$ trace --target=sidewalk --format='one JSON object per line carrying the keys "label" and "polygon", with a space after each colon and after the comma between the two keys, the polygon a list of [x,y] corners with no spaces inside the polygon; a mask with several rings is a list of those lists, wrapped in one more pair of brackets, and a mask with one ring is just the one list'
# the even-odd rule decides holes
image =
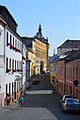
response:
{"label": "sidewalk", "polygon": [[17,108],[18,110],[18,103],[16,102],[17,103],[14,102],[10,104],[10,108],[7,108],[7,106],[4,107],[0,107],[0,115],[4,114],[12,109],[13,109]]}

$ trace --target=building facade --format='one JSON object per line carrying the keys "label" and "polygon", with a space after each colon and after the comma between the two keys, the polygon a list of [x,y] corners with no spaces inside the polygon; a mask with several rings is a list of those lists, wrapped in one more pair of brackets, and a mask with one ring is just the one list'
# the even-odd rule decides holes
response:
{"label": "building facade", "polygon": [[13,101],[18,99],[20,95],[20,93],[22,90],[22,86],[24,86],[25,76],[24,77],[25,73],[24,71],[25,71],[24,67],[26,62],[25,61],[23,66],[23,54],[25,58],[26,56],[24,55],[26,55],[25,51],[25,47],[23,47],[23,43],[24,44],[20,36],[17,32],[17,26],[18,26],[16,22],[8,10],[5,6],[1,6],[0,4],[0,42],[1,40],[0,49],[0,106],[4,106],[6,104],[5,101],[7,94],[8,93],[10,94],[11,98],[11,102],[13,102]]}
{"label": "building facade", "polygon": [[36,32],[35,41],[35,64],[36,62],[35,67],[36,74],[44,73],[42,72],[44,71],[48,71],[49,67],[49,63],[48,52],[49,48],[48,37],[46,40],[42,35],[42,29],[40,24],[39,26],[37,34]]}
{"label": "building facade", "polygon": [[35,38],[35,68],[36,74],[39,74],[43,72],[44,71],[48,71],[48,53],[49,45],[44,43],[44,42],[41,41],[37,38]]}
{"label": "building facade", "polygon": [[58,66],[57,70],[58,68],[57,81],[58,79],[57,84],[57,90],[61,95],[68,94],[75,95],[79,100],[80,98],[80,77],[79,73],[80,69],[79,70],[80,66],[80,50],[73,50],[69,55],[64,58],[59,60],[57,63],[57,68]]}
{"label": "building facade", "polygon": [[57,62],[60,56],[61,55],[56,54],[58,55],[55,55],[49,58],[49,66],[50,76],[50,80],[53,86],[56,87],[57,74]]}
{"label": "building facade", "polygon": [[[29,39],[28,37],[22,37],[23,40],[26,46],[26,49],[27,49],[27,59],[28,59],[28,62],[27,65],[29,66],[29,64],[30,64],[30,78],[35,75],[35,40],[34,40],[34,37],[30,37]],[[29,61],[31,61],[29,62]],[[28,63],[30,63],[28,64]]]}
{"label": "building facade", "polygon": [[27,51],[28,49],[28,58],[30,61],[30,78],[35,75],[35,54],[33,50],[32,52],[32,50],[28,48]]}
{"label": "building facade", "polygon": [[69,51],[75,50],[79,50],[80,48],[80,40],[69,40],[69,39],[65,41],[62,45],[57,48],[57,53],[59,54],[63,54]]}
{"label": "building facade", "polygon": [[[22,38],[25,43],[27,48],[31,49],[34,53],[35,57],[35,61],[34,70],[32,70],[36,73],[34,74],[39,74],[44,72],[42,71],[48,71],[49,68],[47,67],[49,67],[48,60],[49,62],[48,58],[48,54],[49,46],[48,39],[45,39],[42,35],[42,30],[41,25],[39,25],[38,32],[37,31],[36,36],[32,37],[22,37]],[[31,61],[32,57],[31,56],[31,59],[29,58]],[[30,64],[32,64],[31,62]]]}

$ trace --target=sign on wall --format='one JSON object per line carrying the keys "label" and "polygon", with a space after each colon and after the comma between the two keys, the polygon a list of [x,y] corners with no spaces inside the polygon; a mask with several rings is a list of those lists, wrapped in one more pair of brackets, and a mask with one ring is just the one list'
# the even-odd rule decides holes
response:
{"label": "sign on wall", "polygon": [[76,86],[77,88],[78,84],[78,80],[74,80],[74,86]]}

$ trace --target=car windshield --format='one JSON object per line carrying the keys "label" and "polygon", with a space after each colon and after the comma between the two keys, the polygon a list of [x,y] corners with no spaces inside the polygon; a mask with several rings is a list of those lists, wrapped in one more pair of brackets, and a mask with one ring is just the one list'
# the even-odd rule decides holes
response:
{"label": "car windshield", "polygon": [[76,97],[71,95],[65,95],[67,96],[64,95],[62,99],[63,100],[65,101],[67,97],[68,98],[75,98],[76,100]]}
{"label": "car windshield", "polygon": [[78,103],[80,102],[76,99],[68,99],[67,102],[70,103]]}

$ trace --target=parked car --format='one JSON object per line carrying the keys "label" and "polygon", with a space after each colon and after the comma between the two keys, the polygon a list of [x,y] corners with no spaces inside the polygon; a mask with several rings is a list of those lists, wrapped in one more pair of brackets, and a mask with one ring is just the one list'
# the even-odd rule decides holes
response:
{"label": "parked car", "polygon": [[73,95],[64,95],[60,101],[60,107],[62,107],[62,103],[64,103],[66,99],[67,98],[71,98],[78,99]]}
{"label": "parked car", "polygon": [[78,99],[72,98],[66,98],[66,99],[62,104],[62,109],[64,112],[67,111],[75,111],[80,112],[80,103]]}

